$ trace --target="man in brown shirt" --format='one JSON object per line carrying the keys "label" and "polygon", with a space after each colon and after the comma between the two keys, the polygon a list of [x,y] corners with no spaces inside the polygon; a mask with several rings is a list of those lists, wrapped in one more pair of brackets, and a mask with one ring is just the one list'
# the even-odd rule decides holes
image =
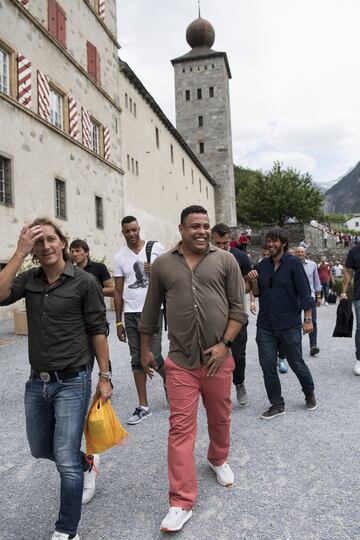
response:
{"label": "man in brown shirt", "polygon": [[210,443],[207,458],[221,485],[228,486],[234,484],[234,476],[227,462],[230,443],[231,387],[234,364],[230,349],[233,340],[247,320],[245,309],[244,283],[238,264],[231,254],[210,245],[211,230],[206,210],[202,207],[193,205],[183,210],[179,227],[181,241],[175,248],[158,258],[152,266],[149,287],[141,318],[140,327],[142,342],[142,367],[151,378],[156,364],[150,349],[152,336],[159,330],[159,313],[162,301],[166,299],[170,346],[169,355],[165,362],[166,385],[170,409],[170,426],[168,446],[168,458],[170,493],[170,510],[159,528],[163,531],[178,531],[191,518],[197,492],[194,452],[198,400],[201,394],[207,413]]}

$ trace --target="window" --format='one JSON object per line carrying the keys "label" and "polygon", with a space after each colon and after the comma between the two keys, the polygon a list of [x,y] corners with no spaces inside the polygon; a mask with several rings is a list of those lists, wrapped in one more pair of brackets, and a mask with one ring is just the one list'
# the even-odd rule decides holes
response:
{"label": "window", "polygon": [[9,69],[9,55],[2,49],[0,49],[0,91],[6,94],[10,94]]}
{"label": "window", "polygon": [[49,97],[50,107],[50,122],[56,127],[63,130],[63,121],[64,117],[63,110],[63,96],[57,91],[50,87]]}
{"label": "window", "polygon": [[137,115],[137,111],[136,104],[134,101],[133,106],[133,112],[135,118]]}
{"label": "window", "polygon": [[66,16],[65,12],[56,0],[48,0],[48,29],[51,34],[56,38],[63,47],[66,47]]}
{"label": "window", "polygon": [[11,173],[11,164],[10,160],[0,155],[0,203],[6,205],[12,205],[12,196]]}
{"label": "window", "polygon": [[99,138],[100,128],[99,124],[92,119],[90,119],[90,129],[91,145],[91,149],[98,154],[100,153],[100,143]]}
{"label": "window", "polygon": [[191,171],[192,185],[194,185],[194,172],[192,169]]}
{"label": "window", "polygon": [[355,227],[359,227],[359,222],[355,222]]}
{"label": "window", "polygon": [[199,145],[199,151],[201,154],[204,153],[204,142],[200,142]]}
{"label": "window", "polygon": [[103,230],[104,226],[103,205],[103,200],[100,196],[95,196],[95,209],[96,227]]}
{"label": "window", "polygon": [[131,158],[131,170],[133,174],[135,172],[134,163],[134,158]]}
{"label": "window", "polygon": [[214,87],[209,87],[209,96],[210,98],[214,97]]}
{"label": "window", "polygon": [[202,183],[200,177],[199,179],[199,186],[200,194],[202,191]]}
{"label": "window", "polygon": [[129,107],[130,113],[134,112],[133,111],[133,103],[132,98],[130,98]]}
{"label": "window", "polygon": [[173,165],[174,161],[174,153],[173,146],[171,143],[170,148],[170,152],[171,162]]}
{"label": "window", "polygon": [[128,153],[127,156],[127,168],[130,172],[130,157]]}
{"label": "window", "polygon": [[88,41],[87,44],[87,65],[88,73],[99,83],[101,82],[100,61],[100,56],[98,51],[96,47]]}
{"label": "window", "polygon": [[208,188],[206,185],[206,197],[208,200]]}
{"label": "window", "polygon": [[190,101],[190,90],[186,90],[185,93],[185,99],[186,101]]}
{"label": "window", "polygon": [[198,116],[198,126],[201,127],[203,126],[203,116]]}
{"label": "window", "polygon": [[137,159],[135,163],[136,175],[139,176],[139,167]]}
{"label": "window", "polygon": [[157,149],[158,148],[160,147],[159,136],[159,130],[156,126],[155,130],[156,142]]}
{"label": "window", "polygon": [[202,99],[202,89],[197,89],[197,99],[200,100]]}
{"label": "window", "polygon": [[61,180],[55,178],[55,214],[57,218],[66,219],[66,201],[65,182]]}
{"label": "window", "polygon": [[182,159],[182,172],[184,176],[185,174],[185,162],[183,157]]}
{"label": "window", "polygon": [[128,95],[129,94],[125,93],[125,107],[128,108]]}

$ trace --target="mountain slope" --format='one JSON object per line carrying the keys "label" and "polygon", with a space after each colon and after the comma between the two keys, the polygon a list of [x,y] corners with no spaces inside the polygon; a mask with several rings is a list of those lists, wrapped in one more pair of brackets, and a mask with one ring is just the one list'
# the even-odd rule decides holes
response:
{"label": "mountain slope", "polygon": [[351,170],[347,174],[325,193],[324,211],[327,213],[360,213],[360,162],[358,162],[356,166]]}

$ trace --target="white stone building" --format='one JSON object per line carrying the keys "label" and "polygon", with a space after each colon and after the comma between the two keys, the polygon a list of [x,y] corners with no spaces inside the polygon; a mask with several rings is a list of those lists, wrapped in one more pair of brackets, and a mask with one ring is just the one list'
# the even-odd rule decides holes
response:
{"label": "white stone building", "polygon": [[353,230],[360,231],[360,216],[356,216],[346,221],[347,228]]}

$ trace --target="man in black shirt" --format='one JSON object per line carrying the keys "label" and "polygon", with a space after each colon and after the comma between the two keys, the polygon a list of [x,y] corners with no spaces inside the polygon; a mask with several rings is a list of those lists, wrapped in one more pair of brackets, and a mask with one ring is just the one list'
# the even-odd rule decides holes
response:
{"label": "man in black shirt", "polygon": [[[281,387],[277,369],[277,351],[281,345],[290,366],[299,380],[306,400],[306,408],[311,411],[316,409],[316,401],[314,393],[314,382],[309,369],[302,357],[302,331],[309,334],[313,329],[311,311],[311,295],[309,283],[302,264],[298,258],[288,254],[288,236],[281,227],[275,227],[267,232],[266,241],[270,256],[263,259],[257,264],[257,270],[251,271],[249,278],[258,275],[259,287],[259,313],[257,321],[257,333],[256,338],[260,364],[262,368],[266,390],[271,405],[269,409],[262,414],[261,419],[271,419],[285,413],[285,403],[281,393]],[[301,313],[304,309],[304,321],[301,325]]]}
{"label": "man in black shirt", "polygon": [[[248,402],[248,396],[245,384],[246,352],[247,334],[247,322],[239,332],[232,344],[231,349],[235,364],[235,368],[233,372],[233,384],[235,384],[238,403],[243,406]],[[236,248],[230,248],[231,234],[230,228],[225,223],[218,223],[212,229],[212,235],[211,240],[213,245],[217,247],[233,254],[238,263],[245,282],[245,290],[247,294],[251,289],[251,283],[247,276],[251,269],[251,265],[250,260],[246,252]]]}
{"label": "man in black shirt", "polygon": [[105,264],[92,261],[89,256],[89,247],[86,241],[80,239],[76,239],[70,243],[70,250],[72,261],[78,266],[82,268],[87,272],[92,274],[99,281],[104,296],[109,297],[114,297],[114,286],[108,269]]}
{"label": "man in black shirt", "polygon": [[347,293],[349,285],[354,276],[354,281],[353,302],[355,310],[356,320],[355,345],[356,358],[354,366],[354,373],[360,377],[360,245],[357,245],[350,249],[347,256],[343,278],[342,290],[342,294],[340,295],[340,299],[347,299]]}
{"label": "man in black shirt", "polygon": [[[49,459],[55,462],[61,478],[60,509],[52,540],[80,539],[76,529],[80,520],[84,473],[88,468],[84,455],[80,451],[81,439],[91,391],[91,373],[89,365],[88,333],[92,336],[100,371],[96,392],[105,403],[112,394],[110,380],[106,312],[102,294],[96,279],[71,264],[67,250],[67,240],[57,225],[46,218],[40,218],[21,230],[15,253],[8,264],[0,273],[0,305],[9,305],[24,297],[26,302],[29,336],[30,377],[26,384],[25,397],[25,411],[27,435],[32,455],[37,458]],[[24,260],[31,253],[40,264],[39,268],[34,268],[15,276]]]}

